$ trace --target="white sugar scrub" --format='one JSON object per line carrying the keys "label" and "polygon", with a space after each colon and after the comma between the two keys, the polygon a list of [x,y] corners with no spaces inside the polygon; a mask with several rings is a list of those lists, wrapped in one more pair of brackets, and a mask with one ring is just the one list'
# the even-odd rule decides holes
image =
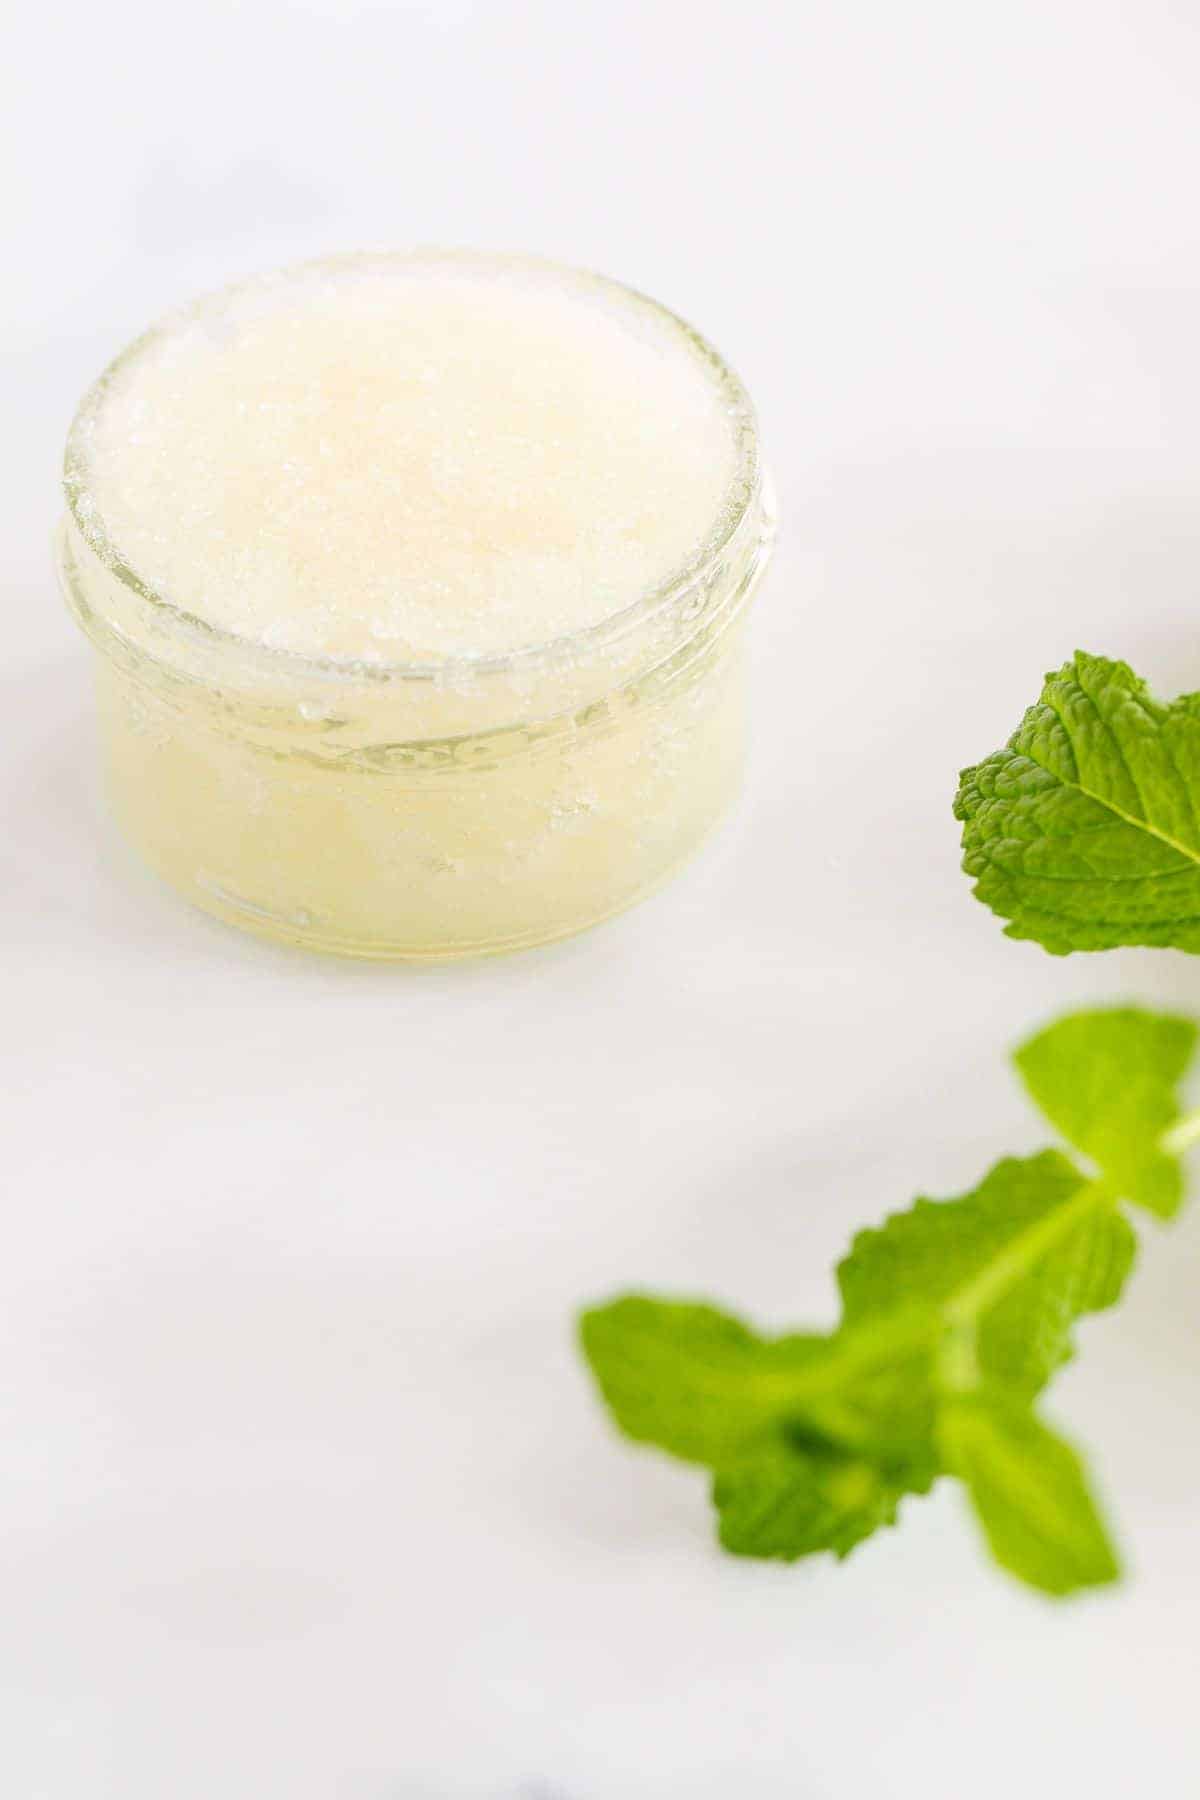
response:
{"label": "white sugar scrub", "polygon": [[745,730],[743,620],[770,547],[771,525],[752,410],[743,388],[710,346],[673,315],[615,282],[527,259],[424,252],[338,258],[255,279],[175,313],[129,347],[86,396],[68,439],[60,565],[69,602],[96,647],[103,742],[114,811],[147,860],[198,904],[250,929],[317,948],[371,956],[435,958],[514,948],[567,934],[605,917],[657,886],[705,836],[737,790]]}

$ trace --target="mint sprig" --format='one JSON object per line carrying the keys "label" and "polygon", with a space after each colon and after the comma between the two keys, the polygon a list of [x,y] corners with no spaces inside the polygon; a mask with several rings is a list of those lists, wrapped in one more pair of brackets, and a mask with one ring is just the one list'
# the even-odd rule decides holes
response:
{"label": "mint sprig", "polygon": [[1200,953],[1200,693],[1183,696],[1170,705],[1161,704],[1126,664],[1079,652],[1061,670],[1046,677],[1039,702],[1029,710],[1006,746],[961,774],[954,812],[963,825],[963,867],[975,881],[974,894],[1007,922],[1007,936],[1036,941],[1055,954],[1130,946],[1160,946]]}
{"label": "mint sprig", "polygon": [[843,1314],[832,1333],[766,1336],[708,1303],[626,1295],[585,1312],[580,1325],[584,1353],[615,1422],[629,1436],[711,1470],[720,1542],[733,1553],[792,1560],[825,1550],[841,1558],[895,1515],[905,1495],[926,1493],[941,1474],[962,1481],[996,1561],[1038,1590],[1059,1596],[1114,1580],[1118,1561],[1079,1457],[1039,1416],[1034,1405],[1055,1370],[1072,1354],[1075,1322],[1117,1301],[1137,1250],[1128,1204],[1165,1218],[1183,1194],[1179,1156],[1200,1125],[1181,1116],[1176,1089],[1195,1051],[1196,1026],[1183,1018],[1110,1008],[1064,1017],[1019,1048],[1014,1060],[1031,1096],[1089,1167],[1060,1149],[999,1162],[971,1192],[950,1200],[924,1199],[856,1237],[836,1272]]}

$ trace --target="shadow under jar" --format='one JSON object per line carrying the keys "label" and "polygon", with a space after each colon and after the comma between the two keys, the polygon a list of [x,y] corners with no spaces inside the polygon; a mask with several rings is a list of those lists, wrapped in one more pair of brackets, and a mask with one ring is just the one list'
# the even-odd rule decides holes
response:
{"label": "shadow under jar", "polygon": [[724,815],[739,786],[747,724],[743,640],[747,606],[769,555],[772,526],[751,403],[712,348],[670,313],[613,282],[535,261],[447,253],[337,258],[242,284],[171,317],[119,357],[85,399],[68,440],[60,568],[68,602],[97,651],[99,710],[109,790],[118,822],[149,864],[196,904],[241,927],[306,947],[367,957],[437,959],[517,949],[574,933],[631,904],[663,883]]}

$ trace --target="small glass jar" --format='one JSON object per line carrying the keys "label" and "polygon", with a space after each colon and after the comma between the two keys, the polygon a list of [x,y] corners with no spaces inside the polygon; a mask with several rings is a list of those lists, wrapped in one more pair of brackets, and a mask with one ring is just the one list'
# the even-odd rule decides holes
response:
{"label": "small glass jar", "polygon": [[442,959],[515,949],[573,934],[628,906],[664,883],[724,815],[739,786],[746,732],[744,629],[748,604],[768,558],[773,525],[752,410],[742,387],[707,344],[674,319],[670,323],[721,382],[738,440],[736,480],[700,552],[656,590],[590,629],[510,654],[413,665],[302,657],[219,629],[157,595],[110,543],[88,484],[87,428],[122,357],[86,397],[68,441],[59,564],[65,596],[97,654],[99,712],[109,794],[118,822],[148,863],[198,906],[252,932],[311,948],[371,958]]}

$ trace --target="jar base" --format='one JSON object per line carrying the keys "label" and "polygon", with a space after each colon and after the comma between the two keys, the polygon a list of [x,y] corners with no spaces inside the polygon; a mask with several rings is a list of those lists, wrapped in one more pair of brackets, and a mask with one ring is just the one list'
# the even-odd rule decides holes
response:
{"label": "jar base", "polygon": [[698,838],[670,867],[614,904],[595,913],[550,929],[540,928],[507,937],[434,946],[417,946],[337,936],[293,917],[288,918],[232,894],[215,884],[183,883],[120,833],[131,855],[161,883],[191,907],[238,931],[301,951],[352,960],[415,965],[439,965],[502,956],[536,949],[585,934],[624,914],[664,890],[712,845],[731,817],[737,797],[735,793]]}

